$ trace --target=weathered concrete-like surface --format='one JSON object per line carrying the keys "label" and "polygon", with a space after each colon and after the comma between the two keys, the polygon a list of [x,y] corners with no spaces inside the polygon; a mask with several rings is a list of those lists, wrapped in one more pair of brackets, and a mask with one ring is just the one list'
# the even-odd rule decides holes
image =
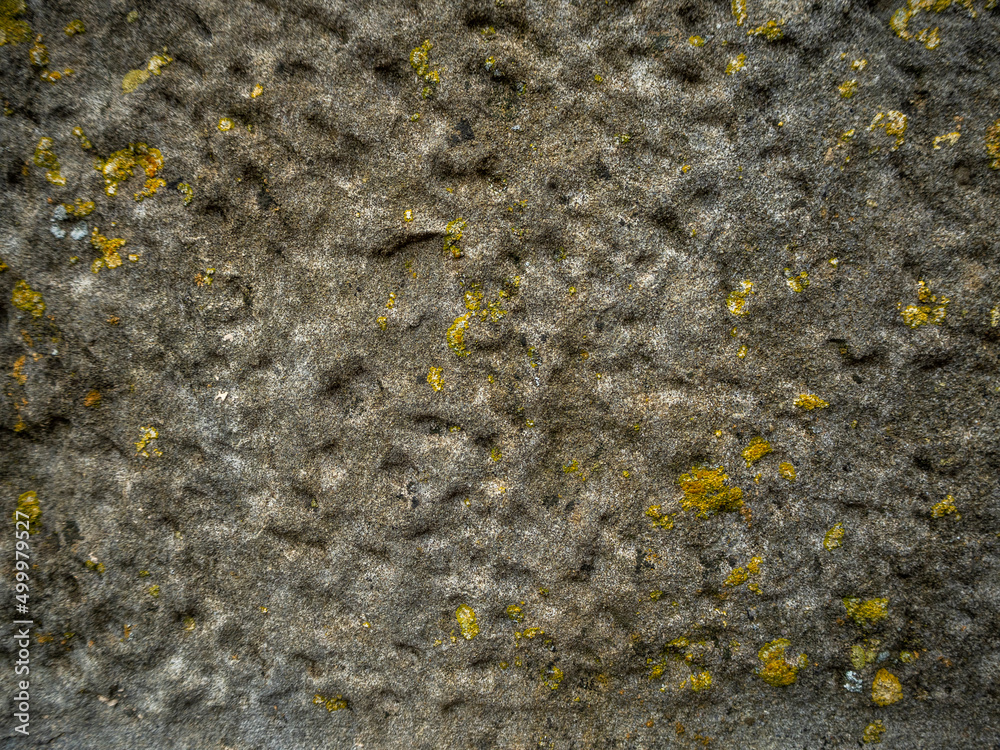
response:
{"label": "weathered concrete-like surface", "polygon": [[[27,740],[4,718],[3,748],[848,748],[880,741],[885,748],[1000,747],[998,619],[1000,324],[1000,10],[987,3],[746,2],[436,2],[58,2],[0,1],[0,253],[1,481],[5,513],[41,511],[31,541],[32,724]],[[0,539],[4,612],[14,619],[14,527]],[[5,700],[15,693],[14,644],[3,641],[0,682]]]}

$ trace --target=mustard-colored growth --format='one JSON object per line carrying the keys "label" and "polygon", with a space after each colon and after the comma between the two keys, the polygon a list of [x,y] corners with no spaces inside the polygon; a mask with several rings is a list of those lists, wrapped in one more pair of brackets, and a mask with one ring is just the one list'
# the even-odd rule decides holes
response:
{"label": "mustard-colored growth", "polygon": [[164,54],[155,54],[149,60],[145,68],[132,70],[123,77],[122,84],[122,90],[123,94],[128,94],[134,92],[139,86],[147,81],[151,75],[160,75],[162,68],[171,63],[174,59]]}
{"label": "mustard-colored growth", "polygon": [[947,145],[954,145],[961,138],[961,131],[955,131],[934,137],[932,144],[934,150],[941,150],[942,144]]}
{"label": "mustard-colored growth", "polygon": [[673,518],[675,514],[669,514],[661,512],[661,505],[654,505],[646,510],[645,515],[651,518],[653,526],[667,530],[673,529],[674,524]]}
{"label": "mustard-colored growth", "polygon": [[953,513],[957,519],[962,519],[955,504],[955,498],[949,494],[941,501],[933,505],[931,513],[933,518],[940,518]]}
{"label": "mustard-colored growth", "polygon": [[430,384],[434,391],[441,391],[444,386],[443,369],[439,367],[435,367],[431,366],[427,376],[427,382]]}
{"label": "mustard-colored growth", "polygon": [[746,61],[746,54],[740,53],[728,63],[725,71],[727,75],[731,75],[736,72],[744,68]]}
{"label": "mustard-colored growth", "polygon": [[456,609],[456,617],[458,621],[462,635],[467,640],[471,640],[477,636],[479,632],[479,628],[475,612],[470,606],[463,604]]}
{"label": "mustard-colored growth", "polygon": [[699,673],[692,673],[682,687],[690,686],[693,691],[697,692],[710,689],[712,684],[712,677],[708,671],[704,671]]}
{"label": "mustard-colored growth", "polygon": [[763,664],[758,673],[765,682],[771,686],[780,687],[790,685],[796,681],[798,671],[806,666],[808,662],[806,654],[800,654],[796,662],[790,662],[786,656],[786,650],[791,646],[790,641],[784,638],[780,638],[766,644],[758,651],[758,658]]}
{"label": "mustard-colored growth", "polygon": [[[932,12],[939,13],[947,9],[954,4],[964,6],[973,18],[977,17],[971,0],[908,0],[907,5],[896,10],[889,22],[890,27],[901,39],[908,40],[915,39],[923,44],[928,50],[932,50],[939,46],[941,42],[938,26],[932,29],[928,27],[914,33],[909,30],[908,25],[912,18],[921,12]],[[989,9],[995,5],[996,0],[989,0],[984,8]]]}
{"label": "mustard-colored growth", "polygon": [[724,585],[732,587],[738,587],[747,581],[749,577],[748,571],[743,567],[738,567],[733,569],[725,581]]}
{"label": "mustard-colored growth", "polygon": [[27,41],[31,34],[31,27],[26,23],[15,18],[25,12],[25,4],[23,0],[0,0],[0,46],[10,43],[15,44]]}
{"label": "mustard-colored growth", "polygon": [[984,138],[986,151],[991,160],[989,166],[993,169],[1000,169],[1000,118],[989,127],[987,127]]}
{"label": "mustard-colored growth", "polygon": [[32,289],[26,281],[22,280],[17,282],[14,286],[12,294],[12,302],[15,307],[35,317],[42,317],[46,308],[42,294]]}
{"label": "mustard-colored growth", "polygon": [[155,194],[159,188],[163,187],[167,184],[162,178],[148,178],[145,183],[145,186],[143,190],[134,194],[134,199],[139,202]]}
{"label": "mustard-colored growth", "polygon": [[384,331],[387,330],[388,324],[388,318],[385,316],[380,316],[375,319],[380,329]]}
{"label": "mustard-colored growth", "polygon": [[491,450],[490,456],[492,461],[497,462],[501,460],[502,456],[502,452],[500,448],[495,446]]}
{"label": "mustard-colored growth", "polygon": [[219,119],[217,127],[220,132],[227,132],[231,130],[236,126],[234,120],[228,117],[223,117]]}
{"label": "mustard-colored growth", "polygon": [[264,90],[262,85],[258,83],[254,87],[250,94],[250,98],[256,98],[263,94]]}
{"label": "mustard-colored growth", "polygon": [[125,149],[114,152],[104,161],[98,160],[95,164],[95,170],[100,172],[105,182],[105,193],[111,197],[117,193],[119,183],[132,176],[136,167],[142,169],[148,178],[154,178],[159,170],[163,167],[164,161],[162,152],[156,148],[150,148],[143,142],[131,144]]}
{"label": "mustard-colored growth", "polygon": [[543,682],[552,690],[558,689],[564,677],[562,670],[555,666],[553,666],[543,671]]}
{"label": "mustard-colored growth", "polygon": [[444,250],[450,252],[454,258],[462,257],[462,250],[459,243],[462,238],[467,221],[460,217],[446,224],[446,233],[444,241]]}
{"label": "mustard-colored growth", "polygon": [[707,41],[702,37],[697,35],[693,35],[688,39],[689,44],[694,47],[703,47]]}
{"label": "mustard-colored growth", "polygon": [[849,99],[853,97],[857,91],[858,83],[855,79],[844,81],[838,88],[841,97],[845,99]]}
{"label": "mustard-colored growth", "polygon": [[[786,279],[786,283],[793,292],[797,293],[801,293],[810,283],[807,272],[802,271],[796,276],[790,276]],[[789,273],[788,269],[785,269],[786,273]]]}
{"label": "mustard-colored growth", "polygon": [[909,305],[901,309],[900,313],[906,326],[916,328],[928,324],[940,325],[946,319],[947,307],[950,301],[947,297],[934,295],[927,284],[921,280],[918,284],[918,298],[921,302],[930,303],[923,305]]}
{"label": "mustard-colored growth", "polygon": [[155,598],[158,598],[160,594],[160,587],[157,583],[148,587],[148,593]]}
{"label": "mustard-colored growth", "polygon": [[718,513],[738,511],[743,505],[742,497],[743,493],[739,487],[730,487],[727,483],[728,478],[722,466],[716,468],[694,467],[688,473],[681,475],[678,481],[684,496],[680,503],[683,510],[696,510],[698,517],[705,518]]}
{"label": "mustard-colored growth", "polygon": [[742,26],[747,18],[746,0],[731,0],[731,8],[732,14],[736,21],[736,26]]}
{"label": "mustard-colored growth", "polygon": [[93,201],[77,198],[73,204],[64,203],[63,207],[69,215],[81,218],[87,216],[94,211],[96,206]]}
{"label": "mustard-colored growth", "polygon": [[45,66],[49,61],[47,47],[42,42],[42,34],[36,37],[35,44],[29,50],[29,57],[31,64],[37,67]]}
{"label": "mustard-colored growth", "polygon": [[882,741],[882,736],[886,731],[886,725],[880,720],[875,720],[866,726],[863,732],[861,741],[866,744],[880,744]]}
{"label": "mustard-colored growth", "polygon": [[864,644],[854,644],[851,648],[851,661],[852,665],[856,671],[860,671],[868,664],[874,663],[878,656],[879,649],[881,642],[876,639],[870,639]]}
{"label": "mustard-colored growth", "polygon": [[824,537],[823,546],[827,551],[831,551],[842,546],[842,542],[845,532],[843,523],[837,523],[830,529],[826,533]]}
{"label": "mustard-colored growth", "polygon": [[137,449],[137,455],[141,455],[147,458],[154,456],[161,456],[162,452],[156,447],[151,445],[151,442],[159,438],[158,431],[152,426],[140,427],[142,435],[139,441],[135,442]]}
{"label": "mustard-colored growth", "polygon": [[842,600],[847,614],[856,624],[862,626],[880,621],[887,618],[888,598],[879,598],[864,600],[854,597],[847,597]]}
{"label": "mustard-colored growth", "polygon": [[766,440],[760,437],[753,437],[750,441],[747,447],[742,451],[741,455],[745,460],[748,467],[751,466],[773,450],[771,444]]}
{"label": "mustard-colored growth", "polygon": [[60,165],[56,156],[52,149],[54,142],[52,138],[46,137],[42,137],[37,143],[33,158],[35,165],[46,170],[46,178],[50,183],[61,186],[66,184],[66,180],[60,173]]}
{"label": "mustard-colored growth", "polygon": [[875,117],[869,127],[869,131],[873,130],[877,128],[883,130],[885,134],[896,139],[895,144],[891,150],[895,150],[904,143],[904,138],[907,127],[907,116],[899,111],[891,110],[887,112],[879,112]]}
{"label": "mustard-colored growth", "polygon": [[64,31],[67,36],[72,36],[85,33],[86,29],[84,23],[79,19],[75,19],[68,24],[65,28]]}
{"label": "mustard-colored growth", "polygon": [[93,560],[87,560],[85,563],[85,567],[96,572],[100,575],[103,575],[106,571],[106,567],[104,563]]}
{"label": "mustard-colored growth", "polygon": [[440,76],[437,70],[431,70],[429,62],[429,55],[433,46],[427,39],[425,42],[412,50],[410,56],[410,61],[411,65],[416,72],[426,83],[422,91],[422,97],[427,98],[433,95],[434,87],[440,82]]}
{"label": "mustard-colored growth", "polygon": [[872,690],[872,698],[873,702],[880,706],[885,706],[890,705],[902,700],[903,696],[902,686],[898,678],[883,668],[878,671],[873,681]]}
{"label": "mustard-colored growth", "polygon": [[750,294],[754,294],[754,283],[748,280],[741,281],[741,288],[730,293],[727,298],[727,306],[730,312],[735,315],[745,315],[748,311],[746,308],[747,299]]}
{"label": "mustard-colored growth", "polygon": [[522,622],[524,619],[524,615],[521,608],[515,604],[511,604],[506,609],[506,613],[509,619],[515,622]]}
{"label": "mustard-colored growth", "polygon": [[103,257],[95,260],[91,267],[92,272],[97,273],[103,268],[116,268],[122,264],[122,260],[118,251],[126,244],[126,240],[119,238],[109,238],[100,234],[99,228],[94,226],[90,240],[91,245],[99,250],[103,253]]}
{"label": "mustard-colored growth", "polygon": [[779,475],[783,478],[789,481],[795,481],[796,477],[796,471],[794,465],[788,462],[783,462],[779,464]]}
{"label": "mustard-colored growth", "polygon": [[781,22],[774,20],[769,20],[764,24],[748,32],[747,36],[761,36],[769,41],[776,41],[783,38],[783,31],[781,27]]}
{"label": "mustard-colored growth", "polygon": [[469,353],[464,343],[464,335],[469,323],[469,319],[473,313],[469,312],[456,318],[452,325],[447,331],[446,336],[446,340],[450,349],[455,352],[457,356],[467,356]]}
{"label": "mustard-colored growth", "polygon": [[183,201],[184,206],[188,205],[192,202],[194,195],[194,191],[190,184],[186,183],[179,183],[177,186],[177,190],[184,196]]}
{"label": "mustard-colored growth", "polygon": [[829,407],[829,403],[821,398],[812,394],[800,394],[794,401],[794,405],[809,411],[816,409],[821,409]]}
{"label": "mustard-colored growth", "polygon": [[86,150],[92,147],[91,143],[80,126],[76,126],[72,129],[72,133],[78,140],[81,148]]}
{"label": "mustard-colored growth", "polygon": [[333,712],[349,708],[348,703],[340,694],[333,698],[327,698],[319,694],[316,694],[313,699],[313,704],[324,706],[328,712]]}
{"label": "mustard-colored growth", "polygon": [[38,500],[36,491],[27,491],[19,496],[16,510],[14,514],[14,522],[27,520],[29,535],[33,535],[40,530],[42,514]]}
{"label": "mustard-colored growth", "polygon": [[[741,585],[759,574],[761,565],[763,561],[760,556],[753,556],[746,567],[738,567],[732,570],[724,583],[725,586],[732,587],[737,587]],[[760,587],[755,583],[749,583],[748,588],[756,593],[761,593]]]}

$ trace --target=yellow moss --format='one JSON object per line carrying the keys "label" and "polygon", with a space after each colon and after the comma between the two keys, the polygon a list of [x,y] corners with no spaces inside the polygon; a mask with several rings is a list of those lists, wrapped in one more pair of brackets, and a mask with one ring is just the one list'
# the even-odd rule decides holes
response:
{"label": "yellow moss", "polygon": [[747,447],[742,451],[741,455],[745,460],[748,467],[751,466],[773,450],[771,444],[766,440],[760,437],[753,437],[750,441]]}
{"label": "yellow moss", "polygon": [[827,551],[831,551],[841,546],[845,531],[842,523],[837,523],[827,531],[824,537],[823,546]]}
{"label": "yellow moss", "polygon": [[464,337],[472,312],[469,312],[456,318],[447,331],[446,338],[449,348],[459,356],[467,356],[469,353],[464,343]]}
{"label": "yellow moss", "polygon": [[876,129],[882,129],[885,134],[896,139],[895,144],[891,150],[895,150],[904,143],[904,138],[907,127],[907,116],[899,111],[890,110],[887,112],[879,112],[874,118],[869,127],[869,131]]}
{"label": "yellow moss", "polygon": [[986,129],[984,141],[987,154],[990,158],[990,167],[993,169],[1000,169],[1000,118]]}
{"label": "yellow moss", "polygon": [[73,204],[64,203],[63,207],[69,215],[82,218],[87,216],[94,211],[96,206],[93,201],[77,198]]}
{"label": "yellow moss", "polygon": [[52,149],[54,142],[52,138],[46,137],[42,137],[38,142],[34,151],[33,160],[35,165],[46,170],[46,178],[50,183],[61,186],[66,184],[66,180],[60,173],[60,165],[56,156]]}
{"label": "yellow moss", "polygon": [[711,468],[695,466],[687,473],[680,476],[678,481],[684,496],[680,503],[683,510],[696,510],[698,517],[705,518],[718,513],[738,511],[743,505],[741,488],[731,487],[727,484],[728,477],[723,467]]}
{"label": "yellow moss", "polygon": [[79,19],[75,19],[68,24],[65,28],[64,31],[67,36],[72,36],[85,33],[86,29],[84,23]]}
{"label": "yellow moss", "polygon": [[742,26],[747,18],[747,13],[746,0],[731,0],[731,8],[732,14],[736,21],[736,26]]}
{"label": "yellow moss", "polygon": [[446,224],[446,232],[444,242],[444,250],[450,252],[454,258],[458,258],[462,256],[462,250],[459,243],[462,238],[467,221],[460,217]]}
{"label": "yellow moss", "polygon": [[669,514],[661,512],[661,505],[654,505],[646,510],[645,515],[651,518],[653,526],[667,530],[673,529],[674,524],[673,518],[675,514]]}
{"label": "yellow moss", "polygon": [[27,41],[31,34],[31,27],[26,23],[15,18],[25,12],[25,4],[23,0],[0,0],[0,46],[10,43],[15,44]]}
{"label": "yellow moss", "polygon": [[151,426],[140,427],[142,436],[139,441],[135,442],[137,449],[137,455],[141,455],[147,458],[154,456],[161,456],[162,452],[151,443],[159,437],[158,430]]}
{"label": "yellow moss", "polygon": [[131,144],[126,148],[112,153],[106,160],[96,160],[95,165],[95,170],[101,173],[105,183],[105,193],[111,197],[117,193],[119,183],[123,182],[133,175],[137,167],[143,170],[148,178],[154,178],[159,170],[164,166],[163,154],[159,149],[149,147],[143,142]]}
{"label": "yellow moss", "polygon": [[880,744],[882,741],[882,736],[886,731],[886,725],[880,720],[875,720],[866,726],[863,732],[861,741],[866,744]]}
{"label": "yellow moss", "polygon": [[962,519],[955,504],[955,498],[949,494],[941,501],[932,506],[931,514],[933,518],[940,518],[950,514],[954,514],[956,519]]}
{"label": "yellow moss", "polygon": [[942,144],[947,145],[955,145],[961,136],[961,131],[955,131],[948,133],[933,137],[933,150],[941,150]]}
{"label": "yellow moss", "polygon": [[231,130],[236,126],[234,120],[228,117],[223,117],[219,119],[217,127],[219,131],[223,132],[227,132]]}
{"label": "yellow moss", "polygon": [[188,205],[192,202],[194,195],[193,188],[187,183],[179,183],[176,189],[184,195],[183,202],[184,206]]}
{"label": "yellow moss", "polygon": [[349,706],[347,701],[343,699],[342,695],[338,695],[334,698],[328,698],[316,693],[313,699],[313,704],[325,707],[328,712],[332,712],[347,709]]}
{"label": "yellow moss", "polygon": [[803,409],[810,411],[816,409],[821,409],[829,407],[829,403],[821,398],[812,394],[800,394],[794,401],[794,405]]}
{"label": "yellow moss", "polygon": [[794,465],[788,462],[783,462],[779,464],[779,475],[783,478],[789,481],[795,481],[796,477],[796,471]]}
{"label": "yellow moss", "polygon": [[463,604],[456,609],[456,617],[458,621],[462,635],[467,640],[471,640],[477,636],[479,632],[479,628],[475,612],[470,606]]}
{"label": "yellow moss", "polygon": [[764,664],[760,669],[759,674],[764,681],[771,686],[780,687],[790,685],[796,681],[798,671],[806,666],[808,662],[806,654],[800,654],[796,662],[790,662],[786,656],[786,651],[791,645],[787,639],[779,638],[764,645],[758,652],[758,659]]}
{"label": "yellow moss", "polygon": [[888,598],[879,598],[864,600],[854,597],[847,597],[842,600],[847,614],[855,623],[862,626],[880,621],[887,618]]}
{"label": "yellow moss", "polygon": [[702,47],[705,45],[706,41],[702,36],[694,35],[688,38],[689,44],[694,47]]}
{"label": "yellow moss", "polygon": [[852,79],[844,82],[838,87],[839,92],[841,97],[845,99],[850,99],[855,95],[858,85],[857,80]]}
{"label": "yellow moss", "polygon": [[123,94],[128,94],[134,92],[139,86],[147,81],[151,75],[161,75],[161,69],[173,61],[173,59],[166,55],[156,54],[149,59],[145,68],[132,70],[123,77],[122,84],[122,90]]}
{"label": "yellow moss", "polygon": [[748,280],[741,281],[741,288],[730,293],[727,298],[727,306],[730,312],[735,315],[745,315],[748,311],[746,307],[747,299],[750,294],[754,294],[754,283]]}
{"label": "yellow moss", "polygon": [[748,32],[747,36],[760,36],[769,41],[776,41],[783,38],[783,31],[781,27],[781,22],[774,20],[769,20],[764,24]]}
{"label": "yellow moss", "polygon": [[873,681],[872,690],[872,698],[873,702],[880,706],[885,706],[893,704],[903,699],[903,693],[901,684],[897,677],[883,668],[878,671]]}
{"label": "yellow moss", "polygon": [[22,280],[17,282],[14,286],[12,294],[12,302],[15,307],[35,317],[42,317],[46,308],[42,293],[33,290],[26,281]]}
{"label": "yellow moss", "polygon": [[543,682],[552,690],[558,689],[563,679],[563,671],[554,665],[543,672]]}
{"label": "yellow moss", "polygon": [[727,75],[731,75],[736,72],[744,68],[746,61],[746,55],[740,52],[736,57],[731,59],[728,64],[725,71]]}
{"label": "yellow moss", "polygon": [[122,264],[122,260],[118,251],[126,244],[126,240],[119,238],[110,238],[103,236],[100,232],[98,227],[93,227],[92,234],[90,240],[91,245],[99,250],[103,253],[103,257],[95,260],[92,265],[91,269],[94,273],[98,273],[102,268],[116,268]]}
{"label": "yellow moss", "polygon": [[42,515],[36,491],[27,491],[18,497],[17,507],[13,517],[15,522],[27,520],[29,534],[34,534],[38,532],[40,528]]}

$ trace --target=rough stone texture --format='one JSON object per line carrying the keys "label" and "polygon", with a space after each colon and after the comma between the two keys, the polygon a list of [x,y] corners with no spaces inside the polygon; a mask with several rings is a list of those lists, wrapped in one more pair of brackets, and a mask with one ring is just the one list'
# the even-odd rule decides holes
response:
{"label": "rough stone texture", "polygon": [[[879,737],[887,748],[1000,747],[998,621],[999,171],[992,170],[988,130],[1000,116],[1000,12],[981,1],[914,13],[904,34],[939,28],[939,47],[892,31],[893,2],[748,1],[742,26],[725,2],[244,2],[27,2],[32,39],[0,46],[0,180],[2,490],[7,514],[23,492],[37,491],[42,527],[31,539],[32,737],[16,736],[7,711],[3,748],[841,748]],[[93,162],[139,141],[162,151],[164,187],[140,203],[141,169],[108,197]],[[743,513],[682,510],[682,474],[720,464],[742,493]],[[81,222],[125,243],[120,267],[90,270],[102,251],[69,233]],[[3,612],[14,613],[14,533],[2,536]],[[860,626],[842,600],[888,598],[887,617]],[[66,185],[53,185],[32,159],[41,138],[49,137]],[[877,705],[872,684],[883,669],[900,682],[903,700]],[[157,54],[173,59],[126,95],[121,81]],[[4,698],[14,695],[14,645],[4,639],[0,674]],[[97,209],[84,219],[53,220],[58,204],[93,199]],[[767,670],[757,651],[783,637],[787,653]],[[750,467],[740,454],[758,436],[774,448]],[[464,639],[456,611],[473,609],[479,635]],[[737,587],[729,575],[758,556],[759,572]],[[50,63],[35,67],[28,51],[41,33]],[[774,18],[782,39],[747,34]],[[826,550],[824,536],[840,522],[843,546]],[[465,219],[455,258],[446,226]],[[829,403],[812,411],[793,405],[805,393]],[[33,316],[29,291],[42,293],[45,314]],[[69,67],[76,71],[50,84],[39,76]],[[461,343],[446,332],[468,313]],[[87,31],[68,37],[62,29],[79,17]],[[330,712],[314,696],[348,704]],[[136,450],[147,426],[159,436]]]}

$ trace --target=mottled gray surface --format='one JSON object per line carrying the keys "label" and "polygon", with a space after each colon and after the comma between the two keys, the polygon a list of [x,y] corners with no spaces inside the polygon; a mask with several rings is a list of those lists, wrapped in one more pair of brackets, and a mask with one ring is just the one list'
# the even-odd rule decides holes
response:
{"label": "mottled gray surface", "polygon": [[[904,34],[938,27],[939,47],[890,29],[896,3],[749,1],[742,26],[724,2],[244,2],[29,2],[21,19],[48,48],[49,64],[32,66],[29,41],[0,45],[0,179],[2,495],[9,515],[23,492],[37,491],[43,522],[32,542],[32,737],[19,738],[5,712],[3,748],[857,748],[867,725],[884,722],[884,748],[1000,747],[998,533],[1000,288],[999,171],[991,169],[988,129],[1000,118],[1000,11],[982,3],[914,13]],[[162,189],[140,203],[138,173],[109,197],[93,162],[139,141],[163,151]],[[682,507],[681,476],[696,466],[723,466],[749,512],[698,516]],[[809,662],[784,688],[764,683],[758,649],[782,637]],[[79,223],[125,242],[121,266],[91,272],[100,250],[70,234]],[[888,617],[863,627],[848,618],[843,598],[888,598]],[[3,611],[13,619],[13,532],[2,536]],[[49,137],[66,185],[53,185],[32,158],[40,138]],[[899,678],[903,700],[876,706],[871,686],[879,668]],[[173,60],[127,95],[121,80],[158,53]],[[427,39],[438,84],[418,77],[409,55]],[[12,641],[3,640],[0,664],[4,706],[14,691]],[[84,219],[53,220],[57,207],[81,197],[97,205]],[[21,280],[44,297],[44,315],[13,305]],[[758,555],[757,593],[724,582]],[[902,141],[871,125],[879,113],[906,115]],[[464,356],[448,346],[447,329],[468,312]],[[464,639],[455,613],[462,604],[476,611],[479,635]],[[740,455],[755,436],[774,448],[750,468]],[[447,251],[447,224],[463,217],[460,258]],[[742,315],[731,314],[726,296],[753,281]],[[773,41],[746,33],[775,18],[784,36]],[[829,408],[796,408],[801,393],[821,396]],[[826,550],[823,536],[843,523],[843,546]],[[950,494],[958,512],[933,518],[932,507]],[[672,529],[656,528],[647,508],[674,515]],[[348,702],[342,711],[313,703],[315,694]],[[787,281],[803,271],[811,282],[797,293]],[[876,662],[852,667],[852,645]],[[159,437],[137,452],[145,426]],[[52,84],[41,74],[74,69]],[[62,32],[77,17],[86,33]],[[427,379],[441,367],[441,391]]]}

